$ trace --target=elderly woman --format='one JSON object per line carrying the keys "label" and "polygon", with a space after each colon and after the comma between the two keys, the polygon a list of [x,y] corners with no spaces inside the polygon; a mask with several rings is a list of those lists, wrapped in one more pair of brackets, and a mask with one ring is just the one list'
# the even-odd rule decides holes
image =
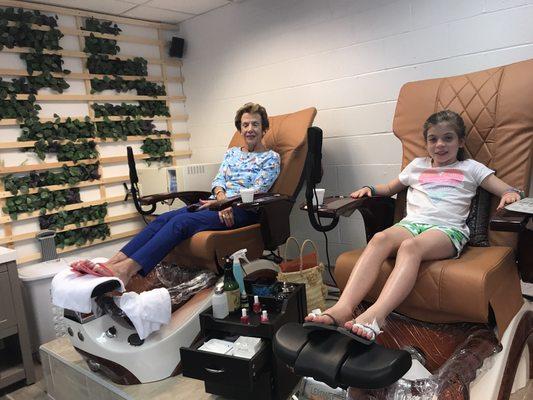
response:
{"label": "elderly woman", "polygon": [[212,195],[210,200],[201,200],[202,204],[197,211],[191,212],[184,208],[162,214],[149,224],[105,264],[94,264],[85,260],[77,263],[84,263],[83,268],[73,264],[74,269],[90,269],[92,274],[104,276],[117,276],[125,284],[137,273],[145,276],[178,244],[198,232],[209,230],[223,230],[246,226],[257,222],[257,214],[253,212],[231,207],[218,212],[209,210],[211,204],[239,194],[242,188],[252,188],[257,192],[267,192],[280,173],[280,155],[266,148],[261,140],[270,126],[265,108],[258,104],[247,103],[238,110],[235,117],[235,125],[244,140],[246,146],[229,148],[226,152],[218,173],[212,183]]}

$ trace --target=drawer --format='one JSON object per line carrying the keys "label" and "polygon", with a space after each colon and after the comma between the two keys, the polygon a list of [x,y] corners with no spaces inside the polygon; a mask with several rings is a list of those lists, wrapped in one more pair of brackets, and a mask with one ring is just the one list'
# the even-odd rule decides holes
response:
{"label": "drawer", "polygon": [[198,349],[204,342],[210,339],[210,337],[200,340],[188,348],[182,347],[180,350],[182,367],[184,376],[211,382],[212,383],[220,383],[226,385],[236,385],[248,391],[252,391],[262,373],[267,369],[270,364],[270,346],[264,344],[258,352],[250,359],[203,351]]}
{"label": "drawer", "polygon": [[6,328],[13,326],[17,323],[16,318],[12,297],[11,287],[8,272],[0,272],[0,330]]}

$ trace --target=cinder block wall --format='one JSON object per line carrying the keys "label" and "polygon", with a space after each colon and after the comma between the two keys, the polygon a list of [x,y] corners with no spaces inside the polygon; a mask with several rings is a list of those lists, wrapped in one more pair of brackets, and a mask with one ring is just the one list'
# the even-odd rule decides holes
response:
{"label": "cinder block wall", "polygon": [[[409,81],[466,73],[533,57],[533,1],[529,0],[416,0],[412,1],[370,0],[351,1],[347,0],[249,0],[220,8],[181,24],[181,32],[187,42],[187,52],[184,61],[185,90],[194,162],[212,162],[220,160],[234,130],[232,121],[235,110],[246,101],[260,102],[272,114],[284,113],[311,106],[317,107],[318,113],[315,123],[325,131],[324,151],[325,173],[323,184],[329,194],[346,194],[358,186],[383,182],[398,175],[402,148],[391,132],[396,99],[401,85]],[[339,253],[364,243],[363,224],[358,214],[341,221],[338,228],[329,233],[332,264]],[[311,237],[323,244],[323,237],[312,229],[304,212],[293,211],[292,230],[298,238]]]}

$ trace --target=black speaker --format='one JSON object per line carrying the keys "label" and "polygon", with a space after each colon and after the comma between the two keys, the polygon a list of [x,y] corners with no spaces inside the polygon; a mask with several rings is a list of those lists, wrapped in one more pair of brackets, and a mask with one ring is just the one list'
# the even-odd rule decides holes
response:
{"label": "black speaker", "polygon": [[184,40],[183,38],[173,37],[170,45],[169,52],[169,56],[171,57],[182,58],[183,56],[184,44]]}

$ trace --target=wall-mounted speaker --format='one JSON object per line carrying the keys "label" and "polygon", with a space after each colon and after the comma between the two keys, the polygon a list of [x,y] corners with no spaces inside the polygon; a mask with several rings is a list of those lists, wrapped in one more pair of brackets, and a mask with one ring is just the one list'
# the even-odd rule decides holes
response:
{"label": "wall-mounted speaker", "polygon": [[172,57],[182,58],[183,57],[184,45],[184,38],[172,37],[169,50],[169,56]]}

